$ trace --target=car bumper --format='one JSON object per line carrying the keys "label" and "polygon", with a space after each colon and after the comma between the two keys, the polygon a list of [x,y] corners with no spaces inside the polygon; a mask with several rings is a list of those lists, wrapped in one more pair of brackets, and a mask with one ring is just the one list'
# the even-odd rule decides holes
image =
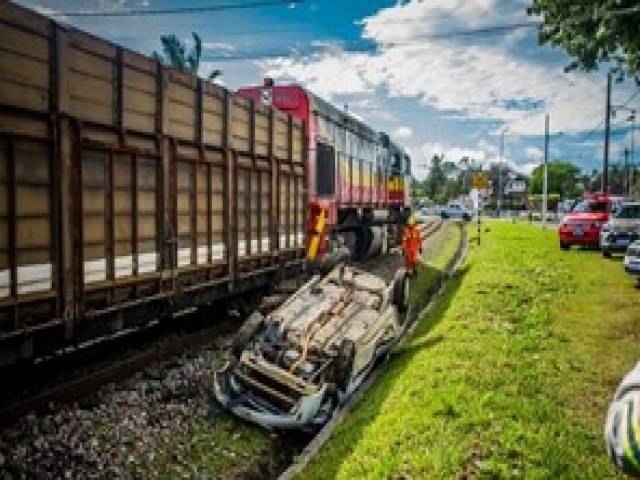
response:
{"label": "car bumper", "polygon": [[600,234],[599,230],[591,229],[576,231],[574,229],[566,228],[562,228],[558,230],[559,239],[563,244],[570,245],[577,245],[598,246],[600,242]]}
{"label": "car bumper", "polygon": [[313,429],[325,423],[329,418],[332,412],[321,410],[327,391],[327,386],[323,385],[319,391],[313,394],[302,396],[288,411],[284,411],[263,398],[257,392],[242,388],[234,375],[232,366],[228,363],[223,369],[215,373],[214,384],[214,394],[217,401],[225,408],[244,420],[258,424],[266,428],[289,429]]}
{"label": "car bumper", "polygon": [[624,264],[625,272],[629,274],[640,278],[640,258],[633,258],[625,257]]}
{"label": "car bumper", "polygon": [[610,234],[602,234],[600,240],[600,247],[609,251],[617,251],[624,252],[630,244],[638,238],[637,235],[633,234],[631,235],[627,234],[621,235],[608,233]]}

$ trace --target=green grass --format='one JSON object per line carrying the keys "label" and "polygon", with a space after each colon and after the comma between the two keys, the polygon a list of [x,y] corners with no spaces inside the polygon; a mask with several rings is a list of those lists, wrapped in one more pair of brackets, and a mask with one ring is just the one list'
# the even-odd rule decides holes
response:
{"label": "green grass", "polygon": [[624,274],[619,261],[604,260],[597,251],[560,251],[554,232],[531,226],[494,222],[478,248],[472,238],[469,261],[421,323],[403,350],[386,365],[384,374],[335,432],[300,478],[617,478],[604,450],[601,431],[607,404],[620,378],[640,358],[640,292],[634,289],[633,281]]}
{"label": "green grass", "polygon": [[427,302],[428,298],[425,294],[434,284],[437,280],[439,274],[444,269],[451,258],[455,255],[461,238],[462,233],[460,228],[454,224],[446,222],[441,228],[432,238],[427,238],[424,242],[423,248],[424,254],[422,259],[418,267],[418,275],[411,281],[411,289],[410,300],[414,312],[418,312],[422,310]]}

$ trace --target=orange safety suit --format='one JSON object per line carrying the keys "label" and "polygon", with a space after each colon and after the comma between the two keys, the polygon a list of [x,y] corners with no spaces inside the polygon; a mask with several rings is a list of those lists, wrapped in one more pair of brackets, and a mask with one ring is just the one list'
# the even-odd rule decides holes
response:
{"label": "orange safety suit", "polygon": [[405,226],[402,238],[402,248],[405,259],[407,272],[412,275],[416,273],[416,266],[419,254],[422,252],[422,240],[419,228],[415,224]]}

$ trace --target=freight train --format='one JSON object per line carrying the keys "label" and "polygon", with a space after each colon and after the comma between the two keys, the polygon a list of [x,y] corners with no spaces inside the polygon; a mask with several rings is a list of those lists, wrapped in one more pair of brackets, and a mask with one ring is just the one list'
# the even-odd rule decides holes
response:
{"label": "freight train", "polygon": [[59,352],[223,300],[245,305],[247,296],[267,287],[276,275],[292,274],[303,268],[308,257],[319,258],[341,243],[350,247],[355,258],[363,258],[397,241],[399,228],[407,213],[410,160],[401,148],[382,135],[297,86],[246,88],[235,94],[204,80],[162,65],[151,59],[8,2],[0,2],[0,297],[0,366]]}

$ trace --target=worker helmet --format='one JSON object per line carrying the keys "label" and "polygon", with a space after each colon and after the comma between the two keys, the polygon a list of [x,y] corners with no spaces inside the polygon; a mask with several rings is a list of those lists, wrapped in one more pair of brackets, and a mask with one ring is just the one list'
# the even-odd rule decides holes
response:
{"label": "worker helmet", "polygon": [[608,453],[615,465],[630,476],[640,478],[640,373],[640,362],[637,367],[625,377],[609,409],[605,426],[605,440]]}
{"label": "worker helmet", "polygon": [[416,223],[414,215],[410,215],[407,221],[407,225],[410,226],[414,226]]}

